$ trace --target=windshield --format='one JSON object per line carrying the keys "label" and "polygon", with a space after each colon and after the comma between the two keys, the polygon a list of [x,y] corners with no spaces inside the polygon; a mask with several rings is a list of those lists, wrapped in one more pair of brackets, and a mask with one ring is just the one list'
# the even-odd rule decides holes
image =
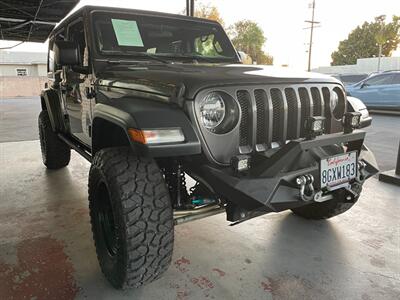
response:
{"label": "windshield", "polygon": [[180,59],[191,58],[213,62],[224,61],[230,62],[238,60],[236,53],[227,36],[221,26],[217,24],[188,20],[171,18],[160,16],[156,17],[130,14],[125,14],[117,13],[113,14],[107,13],[96,13],[94,16],[94,26],[96,34],[96,41],[98,50],[105,55],[115,55],[124,56],[141,57],[145,56],[150,58],[155,56],[166,57],[173,59]]}

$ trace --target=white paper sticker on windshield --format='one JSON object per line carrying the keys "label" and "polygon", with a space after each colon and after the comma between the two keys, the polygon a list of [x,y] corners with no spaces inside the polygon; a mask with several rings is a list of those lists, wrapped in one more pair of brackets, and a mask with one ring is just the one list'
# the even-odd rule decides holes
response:
{"label": "white paper sticker on windshield", "polygon": [[125,46],[144,47],[143,42],[139,31],[138,26],[136,21],[119,19],[111,19],[113,27],[117,40],[119,46]]}

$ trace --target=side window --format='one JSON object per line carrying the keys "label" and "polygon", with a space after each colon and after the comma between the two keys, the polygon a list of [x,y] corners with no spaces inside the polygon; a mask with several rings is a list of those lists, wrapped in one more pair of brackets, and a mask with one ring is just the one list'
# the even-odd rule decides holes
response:
{"label": "side window", "polygon": [[400,73],[395,73],[397,74],[394,74],[393,80],[393,84],[400,84]]}
{"label": "side window", "polygon": [[365,81],[365,84],[370,86],[381,85],[385,85],[392,84],[392,75],[388,74],[390,75],[385,74],[387,75],[379,75],[371,78]]}
{"label": "side window", "polygon": [[84,67],[88,66],[88,51],[86,45],[83,22],[81,21],[77,21],[79,22],[75,23],[69,27],[68,32],[68,40],[76,42],[80,56],[80,66]]}
{"label": "side window", "polygon": [[194,49],[196,53],[205,56],[219,56],[223,51],[219,42],[215,40],[215,35],[213,34],[209,34],[211,35],[200,36],[202,37],[197,37],[194,41]]}

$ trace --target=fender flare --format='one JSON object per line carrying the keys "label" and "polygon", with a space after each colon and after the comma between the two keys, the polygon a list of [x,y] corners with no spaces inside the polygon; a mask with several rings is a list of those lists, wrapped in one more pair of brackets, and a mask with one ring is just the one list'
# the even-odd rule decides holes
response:
{"label": "fender flare", "polygon": [[[146,121],[141,114],[140,118],[143,124],[139,124],[135,116],[135,106],[133,103],[129,106],[134,109],[129,112],[113,105],[99,103],[94,106],[93,115],[92,138],[92,155],[102,148],[98,146],[101,138],[96,131],[98,122],[101,120],[108,122],[114,126],[118,127],[121,135],[122,135],[122,131],[125,139],[125,145],[130,145],[133,151],[139,155],[155,157],[173,157],[200,154],[201,152],[201,147],[200,142],[189,120],[185,115],[183,111],[175,112],[173,116],[169,115],[168,111],[165,111],[163,118],[170,121],[170,125],[176,127],[176,124],[180,124],[185,135],[186,142],[182,143],[170,144],[162,144],[146,145],[138,143],[132,140],[128,132],[129,128],[140,129],[144,128],[148,129],[151,128],[154,121],[149,116]],[[139,107],[136,113],[137,114],[143,113],[143,111],[139,112]],[[177,120],[177,115],[181,116],[180,120]],[[122,145],[122,141],[119,141],[118,145]],[[155,127],[159,129],[163,127],[157,126]],[[149,106],[153,105],[150,101]]]}
{"label": "fender flare", "polygon": [[[100,149],[104,148],[104,143],[102,143],[101,138],[98,131],[102,129],[99,128],[99,121],[106,121],[110,125],[116,126],[113,128],[118,128],[120,132],[123,132],[122,137],[124,139],[124,143],[131,146],[131,147],[135,152],[137,151],[136,146],[129,136],[128,131],[129,128],[136,128],[136,123],[131,115],[119,109],[109,105],[98,103],[100,104],[96,104],[93,112],[92,129],[92,156]],[[113,143],[110,144],[113,145]]]}
{"label": "fender flare", "polygon": [[[46,109],[48,113],[52,129],[55,132],[66,132],[66,127],[64,123],[62,115],[61,104],[58,93],[55,89],[49,88],[43,90],[41,94],[42,110]],[[42,107],[44,103],[45,107]]]}

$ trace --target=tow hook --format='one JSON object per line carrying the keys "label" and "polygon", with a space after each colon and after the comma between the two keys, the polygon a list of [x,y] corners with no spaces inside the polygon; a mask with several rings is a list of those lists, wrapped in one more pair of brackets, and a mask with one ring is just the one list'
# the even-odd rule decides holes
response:
{"label": "tow hook", "polygon": [[325,195],[324,196],[322,191],[320,191],[316,192],[313,185],[314,179],[314,177],[310,174],[306,174],[308,175],[303,175],[296,178],[296,184],[301,187],[300,188],[300,198],[304,201],[309,201],[313,200],[316,202],[322,202],[327,201],[333,199],[333,197],[331,194]]}
{"label": "tow hook", "polygon": [[300,198],[304,201],[309,201],[314,200],[315,196],[319,193],[315,193],[314,187],[313,185],[314,179],[313,175],[309,174],[306,175],[303,175],[296,178],[296,184],[301,187],[300,188]]}
{"label": "tow hook", "polygon": [[356,180],[357,182],[361,184],[365,181],[366,177],[364,173],[366,167],[366,163],[363,161],[359,161],[358,164],[358,174]]}

